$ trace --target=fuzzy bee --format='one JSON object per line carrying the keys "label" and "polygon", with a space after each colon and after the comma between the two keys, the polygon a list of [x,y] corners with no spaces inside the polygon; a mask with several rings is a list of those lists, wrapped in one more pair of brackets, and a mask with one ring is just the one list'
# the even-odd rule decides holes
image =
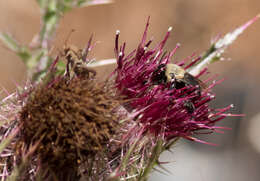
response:
{"label": "fuzzy bee", "polygon": [[[202,90],[207,87],[206,86],[203,82],[186,71],[181,67],[175,64],[161,64],[155,71],[152,78],[154,82],[161,84],[162,83],[170,83],[170,89],[180,89],[186,86],[192,85],[197,87],[197,92],[198,96],[200,96]],[[195,109],[195,107],[192,101],[185,101],[184,106],[187,110],[189,113],[193,113]]]}
{"label": "fuzzy bee", "polygon": [[167,64],[165,70],[165,74],[167,81],[172,83],[171,86],[173,88],[183,88],[183,87],[188,85],[197,86],[199,89],[199,93],[204,88],[206,88],[205,84],[200,80],[192,75],[186,71],[181,67],[175,64]]}
{"label": "fuzzy bee", "polygon": [[90,37],[87,48],[84,50],[77,47],[73,45],[69,45],[68,47],[67,43],[71,35],[75,30],[73,28],[68,35],[68,36],[65,41],[65,44],[63,50],[61,54],[64,58],[66,61],[66,66],[65,77],[68,77],[66,78],[71,79],[75,77],[83,78],[87,78],[86,79],[95,77],[96,73],[96,71],[87,67],[86,63],[86,59],[88,54],[92,39],[92,36]]}
{"label": "fuzzy bee", "polygon": [[96,75],[96,71],[87,67],[85,61],[86,57],[86,53],[81,49],[80,49],[75,46],[71,45],[72,46],[66,46],[64,47],[63,56],[65,57],[66,63],[66,69],[65,76],[72,80],[73,77],[86,78],[92,78]]}

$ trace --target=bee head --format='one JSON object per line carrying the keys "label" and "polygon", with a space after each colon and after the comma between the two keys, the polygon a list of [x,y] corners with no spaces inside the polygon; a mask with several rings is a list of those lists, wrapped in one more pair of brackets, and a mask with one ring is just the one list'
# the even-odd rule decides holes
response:
{"label": "bee head", "polygon": [[156,84],[166,83],[167,81],[167,76],[166,78],[165,73],[166,65],[164,64],[160,64],[153,73],[152,76],[152,81]]}

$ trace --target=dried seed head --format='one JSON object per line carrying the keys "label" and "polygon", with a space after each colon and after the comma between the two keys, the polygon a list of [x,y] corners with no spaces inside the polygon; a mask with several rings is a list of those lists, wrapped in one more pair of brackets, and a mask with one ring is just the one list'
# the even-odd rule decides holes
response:
{"label": "dried seed head", "polygon": [[[39,142],[38,146],[35,153],[43,165],[46,165],[53,170],[62,169],[67,167],[76,168],[80,164],[84,162],[87,158],[92,157],[98,152],[105,150],[110,137],[114,134],[117,127],[118,116],[115,112],[115,108],[119,106],[119,101],[115,99],[106,86],[94,82],[94,80],[75,78],[69,81],[62,79],[55,81],[49,88],[44,85],[39,85],[32,93],[20,113],[21,134],[20,143],[16,145],[18,152],[22,149],[22,145],[29,146]],[[62,173],[64,179],[64,173]]]}

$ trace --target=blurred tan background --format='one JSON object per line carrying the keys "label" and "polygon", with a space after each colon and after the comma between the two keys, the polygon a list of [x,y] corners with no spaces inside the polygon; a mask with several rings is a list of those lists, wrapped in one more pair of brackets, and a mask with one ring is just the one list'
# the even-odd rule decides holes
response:
{"label": "blurred tan background", "polygon": [[[119,29],[121,33],[120,42],[127,41],[127,51],[136,48],[143,32],[147,17],[151,15],[151,25],[149,31],[149,36],[154,38],[154,43],[160,41],[166,32],[169,26],[173,26],[173,32],[167,44],[168,49],[173,49],[178,42],[183,46],[178,51],[176,56],[179,60],[195,52],[200,53],[208,47],[211,39],[219,33],[225,33],[244,23],[260,12],[260,0],[254,0],[159,0],[117,0],[113,4],[76,9],[65,15],[59,26],[54,46],[55,50],[62,49],[62,45],[71,29],[76,29],[69,41],[79,47],[85,46],[91,33],[95,34],[94,38],[98,43],[91,55],[97,59],[113,58],[113,52],[115,31]],[[173,149],[173,153],[167,153],[162,156],[162,160],[170,160],[174,162],[165,166],[173,173],[166,175],[156,173],[151,177],[151,181],[161,180],[202,181],[260,181],[260,114],[259,84],[260,66],[260,21],[249,28],[226,52],[224,57],[231,58],[231,61],[220,62],[210,66],[210,70],[226,78],[225,82],[216,88],[217,99],[212,106],[223,107],[231,103],[236,104],[233,113],[245,113],[246,117],[227,119],[220,124],[233,128],[231,131],[227,131],[222,135],[218,134],[208,135],[202,139],[220,144],[216,147],[185,141],[181,142]],[[29,44],[35,34],[40,30],[40,10],[34,0],[0,0],[0,31],[10,32],[20,43]],[[0,64],[0,86],[5,88],[11,92],[15,90],[15,83],[24,84],[26,80],[26,71],[22,62],[11,52],[1,45],[0,50],[1,57]],[[111,71],[113,66],[99,68],[99,75],[101,79]]]}

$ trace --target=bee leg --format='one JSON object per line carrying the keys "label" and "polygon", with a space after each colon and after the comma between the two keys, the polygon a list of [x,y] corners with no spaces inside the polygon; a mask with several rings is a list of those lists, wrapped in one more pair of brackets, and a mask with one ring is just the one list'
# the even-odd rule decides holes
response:
{"label": "bee leg", "polygon": [[65,77],[70,78],[70,63],[68,61],[66,65]]}
{"label": "bee leg", "polygon": [[88,68],[88,70],[91,74],[92,72],[92,77],[90,78],[94,78],[96,76],[97,72],[93,69]]}
{"label": "bee leg", "polygon": [[187,111],[188,113],[192,114],[194,112],[195,108],[194,104],[190,101],[185,101],[183,105]]}
{"label": "bee leg", "polygon": [[170,88],[171,91],[173,89],[176,88],[176,81],[171,81]]}
{"label": "bee leg", "polygon": [[66,68],[65,76],[69,79],[71,78],[71,72],[70,74],[71,70],[72,66],[73,68],[74,63],[70,55],[69,54],[66,58],[67,61]]}
{"label": "bee leg", "polygon": [[170,86],[170,90],[176,88],[176,81],[175,76],[172,72],[170,75],[171,77]]}
{"label": "bee leg", "polygon": [[197,86],[198,86],[196,90],[195,91],[196,96],[197,98],[201,97],[201,88],[198,84]]}

